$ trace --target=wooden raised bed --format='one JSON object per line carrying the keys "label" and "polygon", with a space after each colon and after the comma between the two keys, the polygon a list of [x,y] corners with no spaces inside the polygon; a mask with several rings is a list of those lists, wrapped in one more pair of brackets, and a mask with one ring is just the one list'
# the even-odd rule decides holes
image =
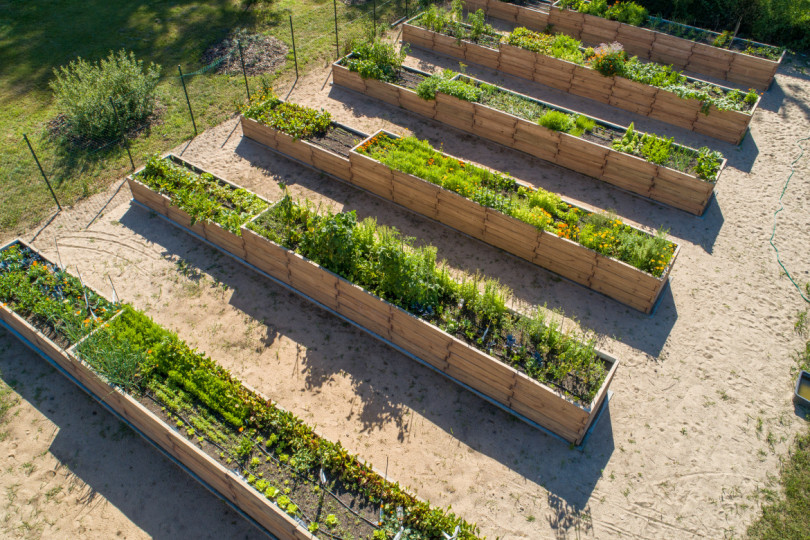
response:
{"label": "wooden raised bed", "polygon": [[0,319],[38,353],[47,357],[95,400],[107,407],[131,425],[145,438],[152,442],[194,474],[199,481],[244,512],[268,531],[281,537],[304,540],[312,537],[307,530],[233,472],[227,469],[189,441],[132,397],[107,383],[75,354],[78,343],[66,350],[61,348],[5,305],[0,307]]}
{"label": "wooden raised bed", "polygon": [[[677,247],[669,265],[661,277],[654,276],[623,262],[605,256],[572,241],[544,231],[517,219],[481,205],[460,195],[415,176],[397,171],[353,149],[349,156],[352,166],[353,183],[411,210],[426,216],[599,292],[642,312],[650,313],[665,285],[680,249]],[[383,133],[396,139],[396,135],[381,130],[375,134]]]}
{"label": "wooden raised bed", "polygon": [[[456,44],[453,37],[453,47],[436,47],[438,42],[448,37],[413,25],[409,22],[403,23],[402,40],[415,46],[429,49],[470,62],[481,63],[476,60],[479,56],[478,51],[484,49],[498,53],[497,61],[488,58],[483,65],[560,90],[656,119],[738,145],[742,141],[760,101],[760,96],[750,112],[730,111],[719,111],[712,105],[708,115],[701,112],[701,102],[694,99],[683,99],[671,92],[620,77],[606,77],[591,68],[503,43],[497,51],[466,41]],[[476,51],[472,56],[468,51]]]}
{"label": "wooden raised bed", "polygon": [[[392,104],[493,141],[604,181],[631,192],[697,215],[702,215],[712,196],[715,184],[726,164],[725,158],[713,183],[683,172],[651,163],[639,157],[617,151],[599,144],[546,128],[538,124],[479,103],[470,103],[451,96],[439,93],[435,100],[423,100],[412,90],[389,83],[374,81],[397,90],[396,99],[383,99]],[[360,75],[341,66],[339,61],[333,64],[334,83],[363,92],[364,80]],[[523,98],[537,102],[544,106],[570,113],[577,113],[519,94]],[[627,129],[596,118],[598,124],[622,131]],[[429,74],[404,66],[402,69],[428,76]]]}
{"label": "wooden raised bed", "polygon": [[[247,256],[239,259],[287,285],[307,298],[348,319],[377,337],[406,351],[449,378],[473,390],[481,396],[522,419],[546,428],[568,441],[577,444],[581,443],[607,395],[608,388],[618,366],[618,360],[598,351],[599,356],[607,365],[607,377],[589,406],[583,406],[554,389],[531,378],[494,358],[361,288],[336,274],[286,248],[263,237],[244,226],[240,229]],[[228,250],[211,241],[218,249]]]}
{"label": "wooden raised bed", "polygon": [[[665,64],[671,64],[676,68],[706,75],[762,90],[768,90],[785,55],[784,50],[779,60],[772,60],[671,35],[658,31],[609,20],[596,16],[561,8],[556,4],[552,6],[523,6],[497,0],[465,0],[466,8],[471,11],[482,9],[491,17],[509,21],[536,31],[542,31],[551,23],[555,31],[570,35],[590,45],[595,45],[617,41],[623,45],[628,54]],[[701,30],[714,36],[718,33]],[[751,42],[758,46],[765,45]]]}

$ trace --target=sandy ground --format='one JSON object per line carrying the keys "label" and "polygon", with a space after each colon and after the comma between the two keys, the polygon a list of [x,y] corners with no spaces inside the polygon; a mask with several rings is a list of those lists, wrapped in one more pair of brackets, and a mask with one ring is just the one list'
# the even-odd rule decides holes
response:
{"label": "sandy ground", "polygon": [[[350,91],[332,87],[326,68],[296,82],[289,99],[330,109],[337,120],[367,132],[381,128],[418,135],[456,156],[511,173],[519,178],[599,208],[612,209],[627,220],[649,229],[664,225],[683,249],[656,312],[649,317],[472,239],[298,165],[243,137],[234,118],[175,150],[186,159],[267,197],[278,198],[282,181],[296,195],[372,217],[435,246],[455,273],[482,271],[514,289],[517,308],[547,304],[599,333],[601,347],[623,362],[611,387],[616,394],[583,448],[575,449],[522,423],[360,331],[233,261],[135,204],[120,184],[61,214],[26,238],[53,258],[57,239],[62,262],[80,269],[85,280],[105,292],[112,278],[119,295],[210,355],[242,379],[371,462],[422,497],[475,521],[489,538],[679,538],[740,536],[759,510],[762,489],[772,487],[781,457],[804,422],[791,403],[795,315],[804,303],[778,265],[768,239],[790,163],[799,153],[793,141],[807,134],[810,121],[810,78],[783,66],[740,148],[470,65],[469,74],[615,122],[668,135],[695,147],[709,144],[730,158],[705,217],[699,218],[636,197],[583,176],[478,139]],[[0,334],[0,373],[17,401],[0,441],[2,532],[10,536],[76,537],[237,537],[257,535],[254,529],[8,335]],[[775,240],[785,265],[801,283],[809,281],[810,215],[804,203],[810,195],[809,156],[804,158],[786,194]],[[458,67],[446,58],[415,50],[407,64],[424,68]]]}

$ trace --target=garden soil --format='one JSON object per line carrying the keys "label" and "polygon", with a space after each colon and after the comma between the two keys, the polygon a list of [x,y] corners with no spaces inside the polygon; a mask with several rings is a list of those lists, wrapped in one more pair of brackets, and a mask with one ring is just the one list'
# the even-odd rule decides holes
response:
{"label": "garden soil", "polygon": [[[333,87],[326,67],[296,81],[288,99],[329,109],[338,121],[369,133],[381,128],[426,139],[453,155],[497,169],[585,204],[611,211],[648,230],[664,226],[683,249],[656,311],[649,317],[502,252],[302,166],[242,137],[236,117],[173,150],[185,159],[273,200],[282,195],[281,182],[295,195],[338,210],[351,210],[433,245],[455,274],[481,272],[514,289],[513,306],[525,310],[538,305],[565,312],[565,327],[594,329],[601,348],[621,360],[609,405],[580,449],[522,422],[194,238],[136,204],[123,182],[67,210],[25,237],[46,254],[79,271],[86,282],[109,294],[111,279],[118,294],[232,371],[235,375],[375,465],[416,494],[478,523],[489,538],[717,538],[741,535],[758,514],[765,489],[771,489],[794,435],[807,425],[792,405],[796,313],[807,307],[779,264],[769,240],[783,187],[799,151],[793,141],[810,131],[810,78],[788,65],[781,69],[740,148],[470,65],[470,75],[614,122],[674,137],[678,142],[720,149],[730,159],[706,214],[700,218],[636,197],[594,180],[482,140],[345,89]],[[3,537],[156,537],[237,538],[258,536],[258,532],[7,334],[0,332],[0,371],[15,401],[0,432]],[[803,157],[785,195],[773,242],[796,282],[808,283],[810,155]],[[406,63],[424,69],[459,68],[447,59],[415,49]],[[289,83],[278,90],[287,97]]]}

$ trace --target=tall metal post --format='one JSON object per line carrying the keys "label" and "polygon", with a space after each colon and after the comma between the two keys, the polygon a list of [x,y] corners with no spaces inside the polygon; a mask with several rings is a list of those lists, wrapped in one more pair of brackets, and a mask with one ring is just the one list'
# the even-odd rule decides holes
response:
{"label": "tall metal post", "polygon": [[293,24],[292,18],[291,14],[289,17],[293,49],[295,66],[296,76],[296,81],[299,77],[296,48],[295,43]]}
{"label": "tall metal post", "polygon": [[197,136],[197,130],[192,109],[187,91],[186,85],[185,85],[183,73],[180,65],[178,65],[178,69],[180,76],[180,78],[184,92],[186,98],[189,111],[193,126],[195,136]]}
{"label": "tall metal post", "polygon": [[373,38],[376,39],[377,20],[377,16],[376,7],[377,3],[376,0],[373,0]]}
{"label": "tall metal post", "polygon": [[23,134],[24,139],[27,144],[44,179],[60,212],[62,208],[59,202],[51,185],[47,176],[44,171],[32,146],[26,134]]}
{"label": "tall metal post", "polygon": [[339,44],[338,31],[338,25],[337,12],[336,1],[338,0],[333,0],[334,14],[335,34],[336,56],[337,60],[340,56]]}
{"label": "tall metal post", "polygon": [[134,161],[132,157],[130,149],[129,142],[124,131],[124,127],[121,121],[121,117],[119,115],[112,96],[110,96],[110,103],[112,107],[115,114],[121,135],[131,163],[132,170],[135,170]]}
{"label": "tall metal post", "polygon": [[245,83],[247,96],[248,100],[250,100],[250,94],[248,82],[243,54],[243,49],[241,43],[241,41],[237,41],[240,56],[241,64],[242,69]]}

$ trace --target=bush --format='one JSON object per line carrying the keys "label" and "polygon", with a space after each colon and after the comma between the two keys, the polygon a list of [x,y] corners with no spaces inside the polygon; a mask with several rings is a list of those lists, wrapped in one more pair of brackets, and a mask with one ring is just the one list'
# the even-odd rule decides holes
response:
{"label": "bush", "polygon": [[[122,128],[128,130],[140,126],[152,114],[155,102],[155,92],[161,67],[151,62],[147,67],[131,53],[122,49],[116,53],[111,51],[107,58],[95,63],[89,62],[79,57],[68,65],[54,70],[55,79],[50,84],[61,112],[66,116],[72,133],[79,138],[108,139],[120,134]],[[111,97],[115,101],[120,123],[110,102]]]}
{"label": "bush", "polygon": [[370,78],[388,82],[396,82],[403,60],[407,55],[408,47],[404,47],[398,52],[392,44],[382,42],[378,39],[363,42],[353,43],[352,48],[352,57],[348,59],[346,66],[349,70],[357,72],[364,78]]}
{"label": "bush", "polygon": [[440,74],[434,74],[420,82],[416,89],[416,93],[423,99],[427,100],[431,100],[435,99],[436,93],[439,92],[470,102],[479,102],[483,94],[483,90],[477,86],[465,80],[458,79],[454,80],[450,80],[455,74],[448,70]]}
{"label": "bush", "polygon": [[569,115],[563,112],[554,110],[548,110],[538,121],[539,124],[549,129],[556,131],[567,132],[573,128],[575,124],[573,118]]}
{"label": "bush", "polygon": [[616,42],[610,44],[602,43],[594,50],[594,54],[591,60],[592,67],[606,77],[610,77],[618,75],[623,75],[627,55],[620,43]]}

